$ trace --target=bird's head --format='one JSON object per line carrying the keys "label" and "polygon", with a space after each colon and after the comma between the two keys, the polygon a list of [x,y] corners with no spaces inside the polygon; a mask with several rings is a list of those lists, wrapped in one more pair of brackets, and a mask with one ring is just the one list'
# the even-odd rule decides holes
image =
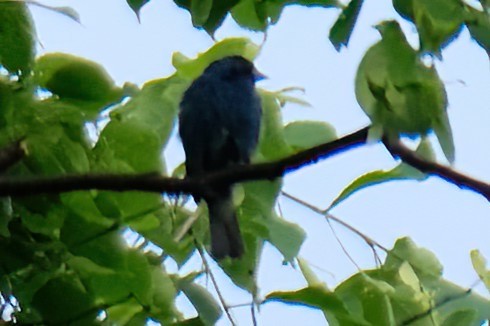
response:
{"label": "bird's head", "polygon": [[261,73],[257,70],[252,62],[246,59],[241,56],[229,56],[222,59],[216,61],[212,63],[205,69],[205,73],[215,76],[218,76],[224,79],[232,79],[251,78],[255,82],[267,78],[264,74]]}

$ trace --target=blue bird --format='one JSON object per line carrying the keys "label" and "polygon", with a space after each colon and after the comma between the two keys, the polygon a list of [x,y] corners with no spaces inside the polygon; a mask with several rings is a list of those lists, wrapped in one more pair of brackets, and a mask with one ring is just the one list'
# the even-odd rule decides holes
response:
{"label": "blue bird", "polygon": [[[179,130],[186,156],[186,172],[188,177],[196,177],[224,169],[237,164],[248,164],[258,142],[262,109],[260,99],[255,88],[255,82],[266,77],[255,69],[253,63],[240,56],[229,56],[211,63],[186,91],[180,104]],[[211,194],[203,198],[207,203],[209,213],[211,240],[211,255],[218,260],[228,256],[236,259],[244,254],[244,246],[232,201],[232,189],[230,185],[213,187]],[[196,203],[201,199],[195,197]]]}

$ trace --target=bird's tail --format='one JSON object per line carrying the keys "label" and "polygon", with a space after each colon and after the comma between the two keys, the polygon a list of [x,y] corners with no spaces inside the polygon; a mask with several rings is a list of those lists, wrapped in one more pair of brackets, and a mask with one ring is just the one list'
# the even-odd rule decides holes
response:
{"label": "bird's tail", "polygon": [[207,200],[209,213],[211,240],[211,253],[214,258],[219,259],[225,258],[227,256],[234,258],[238,258],[243,255],[244,247],[236,215],[234,210],[231,192],[232,190],[228,189],[215,198]]}

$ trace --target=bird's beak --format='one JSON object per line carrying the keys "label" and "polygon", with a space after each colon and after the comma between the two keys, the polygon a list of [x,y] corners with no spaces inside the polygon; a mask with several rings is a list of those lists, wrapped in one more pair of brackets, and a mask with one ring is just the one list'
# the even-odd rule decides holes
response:
{"label": "bird's beak", "polygon": [[255,68],[254,67],[252,74],[253,72],[254,80],[255,81],[257,81],[255,82],[265,79],[269,78],[264,74],[259,71]]}

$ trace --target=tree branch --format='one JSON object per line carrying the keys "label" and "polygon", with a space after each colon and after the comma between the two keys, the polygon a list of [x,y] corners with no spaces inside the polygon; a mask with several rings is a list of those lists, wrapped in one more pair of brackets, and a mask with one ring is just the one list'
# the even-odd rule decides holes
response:
{"label": "tree branch", "polygon": [[208,261],[207,260],[203,250],[202,245],[196,243],[196,248],[200,256],[205,268],[207,274],[208,274],[215,289],[219,300],[226,314],[226,315],[232,326],[236,326],[237,325],[232,315],[231,314],[230,309],[223,296],[219,287],[216,279],[211,269]]}
{"label": "tree branch", "polygon": [[399,157],[404,162],[416,168],[422,172],[439,177],[462,188],[471,190],[481,194],[490,202],[490,184],[484,182],[473,178],[456,171],[446,166],[433,162],[425,160],[413,151],[406,147],[399,141],[389,141],[385,138],[383,141],[386,147],[394,157]]}
{"label": "tree branch", "polygon": [[[259,164],[235,166],[227,169],[196,178],[177,179],[162,176],[157,173],[135,174],[96,174],[32,177],[0,177],[0,196],[22,196],[51,193],[58,193],[93,189],[113,191],[138,191],[177,194],[185,193],[201,195],[212,195],[211,190],[212,186],[255,180],[272,179],[282,176],[303,166],[311,164],[344,151],[366,143],[369,126],[328,143],[322,144],[295,154],[277,161]],[[423,172],[440,177],[463,188],[469,189],[481,194],[490,201],[490,184],[475,179],[455,171],[448,167],[432,162],[426,161],[400,143],[392,143],[384,142],[387,147],[393,155]],[[0,150],[0,168],[2,163]]]}
{"label": "tree branch", "polygon": [[24,196],[45,193],[57,193],[93,189],[115,191],[134,191],[157,192],[171,194],[189,193],[202,195],[208,193],[211,185],[224,184],[263,179],[272,179],[282,176],[287,172],[295,170],[304,165],[311,164],[328,157],[353,147],[364,144],[366,140],[368,128],[367,127],[331,142],[308,149],[274,162],[249,165],[237,166],[201,177],[181,179],[164,177],[156,173],[123,175],[119,174],[96,174],[35,177],[8,177],[0,178],[0,196]]}

